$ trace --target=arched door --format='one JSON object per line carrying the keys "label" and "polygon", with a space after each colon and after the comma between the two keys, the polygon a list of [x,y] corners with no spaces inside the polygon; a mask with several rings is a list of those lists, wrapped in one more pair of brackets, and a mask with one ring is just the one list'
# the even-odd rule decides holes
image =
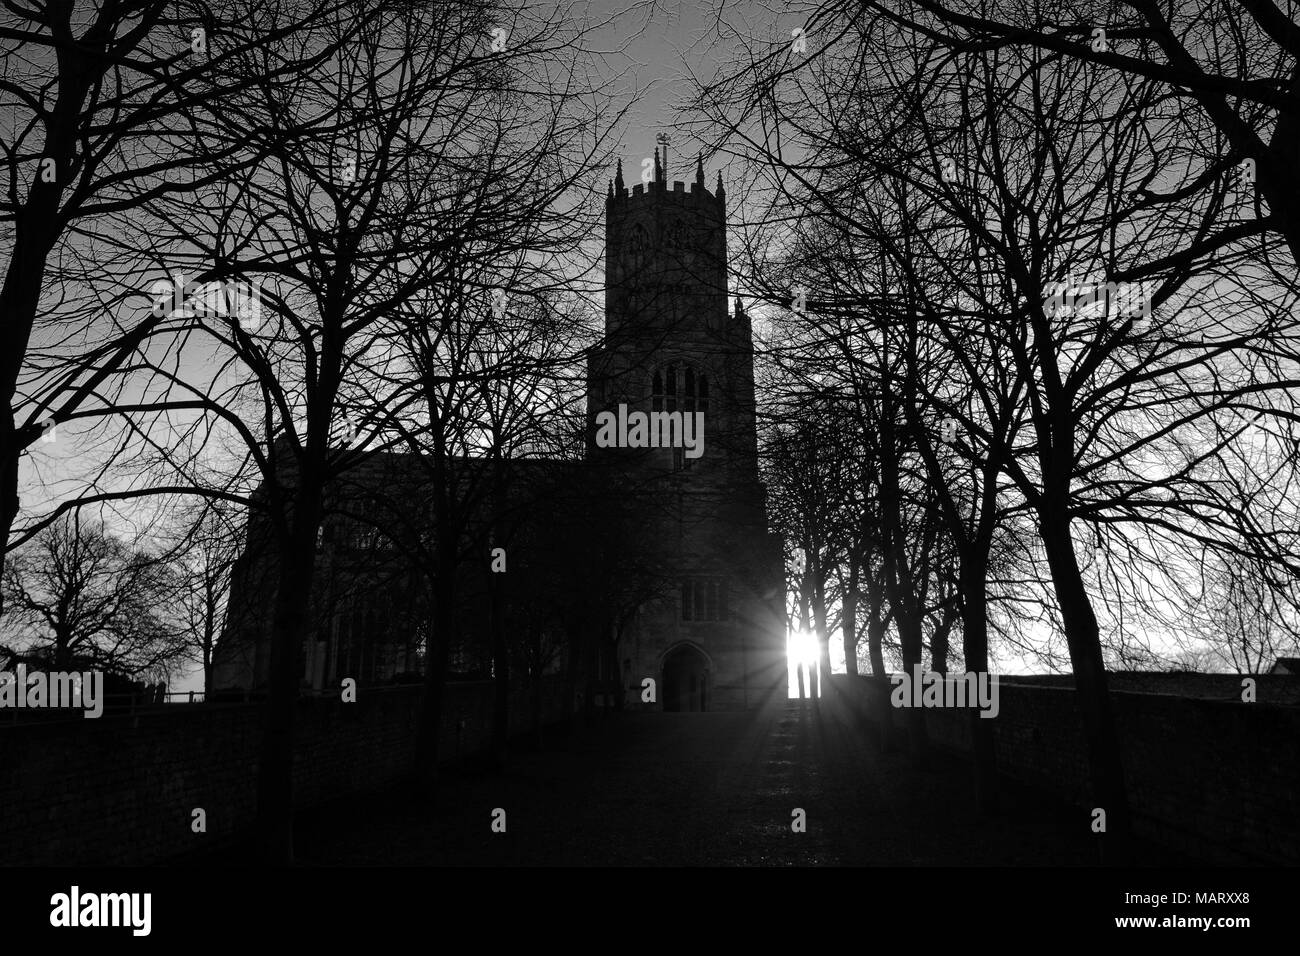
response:
{"label": "arched door", "polygon": [[703,711],[707,709],[708,697],[708,661],[702,652],[689,645],[682,645],[670,652],[665,658],[663,667],[664,711]]}

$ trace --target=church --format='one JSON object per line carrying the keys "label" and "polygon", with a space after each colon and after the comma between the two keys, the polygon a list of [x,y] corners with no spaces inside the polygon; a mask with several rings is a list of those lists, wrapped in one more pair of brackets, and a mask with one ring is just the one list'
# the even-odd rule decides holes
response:
{"label": "church", "polygon": [[[725,194],[720,175],[711,193],[699,162],[691,185],[667,180],[667,150],[655,153],[653,179],[627,187],[620,166],[606,197],[605,317],[603,338],[587,355],[586,446],[568,458],[454,459],[451,483],[464,494],[452,534],[466,542],[455,572],[456,630],[448,679],[482,679],[506,665],[512,683],[566,677],[574,693],[631,709],[694,711],[753,708],[787,689],[782,543],[766,529],[766,494],[758,472],[752,329],[741,303],[728,307]],[[303,688],[330,689],[347,677],[372,684],[417,680],[433,633],[418,560],[428,521],[425,465],[412,453],[377,453],[328,491],[312,596],[312,636],[302,649]],[[258,689],[269,674],[269,623],[254,609],[268,607],[266,562],[274,560],[254,519],[235,575],[227,623],[215,659],[216,689]],[[497,492],[476,497],[472,489],[491,485]]]}

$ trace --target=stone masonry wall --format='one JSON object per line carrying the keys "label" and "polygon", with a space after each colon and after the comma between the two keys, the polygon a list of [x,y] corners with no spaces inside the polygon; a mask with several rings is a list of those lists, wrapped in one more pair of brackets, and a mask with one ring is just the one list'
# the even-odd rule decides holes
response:
{"label": "stone masonry wall", "polygon": [[[1110,694],[1121,741],[1127,789],[1138,834],[1174,848],[1205,847],[1211,862],[1227,864],[1300,863],[1300,829],[1295,812],[1300,791],[1300,749],[1300,707],[1120,691]],[[1018,684],[1008,677],[999,681],[1000,713],[993,721],[999,772],[1055,793],[1076,806],[1089,808],[1086,755],[1074,690],[1070,687]],[[960,753],[970,752],[969,712],[951,709],[926,709],[927,729],[934,746]],[[834,677],[848,707],[864,722],[874,722],[881,686],[865,678]],[[905,739],[905,709],[889,707],[897,737]]]}
{"label": "stone masonry wall", "polygon": [[[254,704],[166,705],[141,714],[0,726],[0,865],[130,865],[154,863],[201,849],[201,841],[215,842],[248,830],[254,821],[262,707]],[[413,762],[421,687],[360,688],[356,703],[343,704],[337,697],[303,699],[296,714],[295,803],[306,807],[339,795],[379,789],[396,782]],[[447,760],[482,749],[489,738],[493,688],[490,682],[448,684],[438,759]],[[559,719],[564,713],[564,686],[556,681],[543,686],[543,723]],[[511,733],[531,729],[530,699],[524,690],[511,699]],[[207,834],[192,833],[192,810],[205,809]]]}

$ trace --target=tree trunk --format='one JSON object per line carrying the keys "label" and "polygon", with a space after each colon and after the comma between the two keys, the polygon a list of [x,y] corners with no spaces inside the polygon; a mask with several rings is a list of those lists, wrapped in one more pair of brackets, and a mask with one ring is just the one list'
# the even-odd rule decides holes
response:
{"label": "tree trunk", "polygon": [[583,652],[582,656],[583,664],[583,684],[584,688],[583,713],[583,721],[585,726],[591,726],[595,719],[595,690],[596,686],[595,669],[597,654],[598,628],[588,621],[584,627]]}
{"label": "tree trunk", "polygon": [[856,560],[851,565],[842,603],[841,626],[846,672],[851,678],[859,675],[857,656],[857,636],[856,621],[858,602],[859,569]]}
{"label": "tree trunk", "polygon": [[[912,675],[914,666],[921,665],[924,649],[924,641],[920,618],[916,610],[912,578],[902,546],[901,522],[896,513],[887,528],[883,560],[885,584],[899,636],[905,673]],[[910,707],[906,715],[910,746],[914,762],[920,768],[928,761],[928,738],[924,708]],[[894,511],[894,506],[887,506],[885,511]]]}
{"label": "tree trunk", "polygon": [[445,699],[445,688],[450,646],[455,629],[454,586],[449,586],[448,577],[440,570],[432,587],[434,604],[432,612],[432,628],[426,653],[423,695],[417,731],[416,761],[412,776],[417,784],[430,785],[437,779],[440,737]]}
{"label": "tree trunk", "polygon": [[503,574],[488,570],[488,581],[490,604],[490,626],[494,683],[493,715],[491,749],[494,760],[499,766],[504,761],[509,733],[509,663],[504,616]]}
{"label": "tree trunk", "polygon": [[[1292,106],[1279,110],[1273,133],[1255,171],[1257,188],[1267,202],[1274,227],[1287,244],[1294,259],[1300,262],[1300,201],[1295,188],[1294,173],[1300,158],[1300,118]],[[1193,94],[1229,142],[1244,152],[1252,136],[1249,124],[1243,122],[1237,111],[1221,93],[1196,90]],[[1286,92],[1293,101],[1300,93],[1300,68],[1293,68]]]}
{"label": "tree trunk", "polygon": [[[894,619],[899,632],[904,671],[911,676],[914,672],[913,668],[922,663],[924,644],[919,617],[909,607],[908,584],[898,581],[897,571],[890,570],[889,577],[890,604],[894,609]],[[924,708],[909,707],[906,714],[910,747],[915,764],[922,768],[928,761],[928,736]],[[887,568],[892,560],[886,559]],[[904,582],[908,579],[904,573]]]}
{"label": "tree trunk", "polygon": [[1107,831],[1101,844],[1109,862],[1122,862],[1127,851],[1130,826],[1119,740],[1109,702],[1107,680],[1100,643],[1098,626],[1075,555],[1069,519],[1064,501],[1059,497],[1040,506],[1038,517],[1056,595],[1061,611],[1076,684],[1076,691],[1088,753],[1095,806],[1106,810]]}
{"label": "tree trunk", "polygon": [[504,760],[509,734],[509,694],[510,690],[507,655],[505,645],[504,628],[498,628],[493,635],[494,697],[493,718],[492,751],[498,761]]}
{"label": "tree trunk", "polygon": [[72,667],[72,658],[70,636],[67,632],[55,632],[54,665],[56,670],[66,671]]}
{"label": "tree trunk", "polygon": [[205,615],[203,623],[203,634],[201,652],[205,702],[209,699],[212,692],[213,671],[212,660],[216,637],[217,621],[217,613],[215,609],[215,601],[214,588],[210,580],[204,584],[207,589],[207,596],[205,602]]}
{"label": "tree trunk", "polygon": [[[969,552],[963,555],[960,571],[960,584],[962,591],[963,658],[967,672],[988,673],[987,597],[986,592],[986,565],[987,545],[976,542],[971,549],[980,549],[978,555]],[[982,718],[977,707],[970,710],[972,738],[972,752],[975,798],[978,809],[985,814],[996,812],[998,804],[995,741],[991,719]]]}
{"label": "tree trunk", "polygon": [[879,728],[877,744],[881,752],[885,752],[890,745],[892,730],[892,718],[888,681],[883,660],[883,639],[885,631],[885,623],[881,615],[883,598],[880,588],[873,584],[868,591],[868,618],[867,622],[869,659],[872,671],[871,678],[875,686],[874,698],[876,705],[876,722]]}
{"label": "tree trunk", "polygon": [[624,669],[619,659],[622,642],[624,625],[619,624],[611,651],[612,659],[611,672],[616,675],[617,683],[617,691],[614,695],[614,712],[621,713],[626,709],[626,699],[629,680],[629,674]]}
{"label": "tree trunk", "polygon": [[13,401],[39,307],[49,256],[58,238],[60,204],[80,142],[78,128],[87,93],[107,67],[108,59],[79,54],[59,55],[55,98],[44,118],[46,133],[42,156],[55,162],[56,176],[50,182],[43,176],[33,176],[25,203],[13,218],[10,260],[0,292],[0,573],[2,577],[10,534],[19,509],[18,486],[19,464],[26,438],[18,433],[14,416]]}
{"label": "tree trunk", "polygon": [[293,861],[293,737],[301,667],[299,663],[315,561],[316,533],[320,512],[320,490],[315,483],[305,479],[299,487],[292,523],[282,554],[272,622],[269,684],[258,776],[258,816],[265,862],[270,865],[291,865]]}
{"label": "tree trunk", "polygon": [[819,559],[817,570],[817,575],[814,581],[813,602],[812,608],[818,644],[817,671],[817,696],[826,695],[830,686],[830,672],[828,615],[825,596],[825,583]]}
{"label": "tree trunk", "polygon": [[[460,543],[459,527],[454,523],[450,501],[451,485],[443,430],[436,414],[438,406],[435,398],[431,397],[428,403],[431,413],[434,447],[431,465],[431,489],[434,524],[434,571],[431,591],[433,596],[432,629],[426,653],[424,688],[416,736],[415,761],[412,778],[417,785],[431,785],[436,779],[438,771],[439,749],[450,647],[456,636],[455,576]],[[428,389],[430,396],[436,396],[436,390]]]}
{"label": "tree trunk", "polygon": [[[20,450],[17,446],[17,437],[15,433],[12,408],[8,401],[4,401],[0,414],[0,579],[3,575],[8,538],[19,509],[18,480]],[[3,597],[4,589],[0,588],[0,620],[4,612]]]}
{"label": "tree trunk", "polygon": [[576,703],[580,662],[581,625],[570,620],[566,624],[566,638],[563,650],[564,670],[564,697],[563,716],[567,732],[573,730],[577,714]]}
{"label": "tree trunk", "polygon": [[[899,463],[893,424],[893,410],[888,402],[882,402],[880,438],[880,501],[883,580],[900,640],[904,670],[910,674],[914,665],[921,664],[924,648],[924,642],[913,579],[906,555],[904,526],[899,485]],[[913,760],[918,767],[926,763],[928,752],[928,738],[923,708],[908,708],[906,717]]]}
{"label": "tree trunk", "polygon": [[531,675],[530,700],[532,712],[533,744],[534,748],[541,749],[543,741],[543,708],[542,685],[543,673],[541,650],[541,631],[535,622],[529,625],[529,658],[532,662],[531,667]]}
{"label": "tree trunk", "polygon": [[950,614],[946,613],[936,626],[931,637],[931,669],[938,674],[947,674],[947,662],[949,654],[949,638],[953,619]]}
{"label": "tree trunk", "polygon": [[885,630],[885,624],[882,615],[883,595],[879,586],[873,585],[868,592],[868,619],[867,623],[869,660],[872,675],[884,678],[886,674],[883,658],[883,641]]}

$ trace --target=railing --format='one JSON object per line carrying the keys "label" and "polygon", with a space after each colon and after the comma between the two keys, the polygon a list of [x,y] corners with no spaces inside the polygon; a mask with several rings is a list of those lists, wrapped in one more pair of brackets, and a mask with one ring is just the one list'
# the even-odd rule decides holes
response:
{"label": "railing", "polygon": [[[210,696],[203,691],[180,691],[159,693],[155,690],[130,693],[111,693],[103,695],[102,716],[132,716],[142,713],[157,714],[175,710],[190,705],[244,705],[265,700],[266,692],[244,690],[220,691]],[[0,726],[17,724],[59,722],[85,719],[86,707],[7,707],[0,711]],[[422,689],[422,684],[408,684],[361,685],[357,690],[368,696],[379,692]],[[299,688],[299,699],[320,700],[340,697],[340,687],[319,689]]]}
{"label": "railing", "polygon": [[[177,711],[189,705],[220,706],[245,705],[266,700],[265,690],[244,690],[218,691],[210,696],[202,691],[180,691],[159,693],[155,690],[130,693],[111,693],[103,695],[103,716],[131,716],[144,713],[157,714]],[[33,723],[59,722],[84,719],[85,708],[58,707],[16,708],[7,707],[0,711],[0,726]],[[395,692],[423,692],[422,682],[392,684],[358,685],[358,694],[368,697],[378,693]],[[312,688],[300,687],[297,694],[300,700],[339,700],[341,687]],[[473,681],[447,681],[446,687],[451,694],[456,688],[492,684],[491,678]]]}
{"label": "railing", "polygon": [[[205,703],[207,697],[203,691],[184,691],[159,693],[155,691],[143,691],[131,693],[105,693],[102,698],[102,716],[132,715],[146,711],[156,711],[170,705],[188,705]],[[7,707],[0,711],[0,719],[9,724],[33,722],[54,722],[86,719],[87,709],[84,705],[80,707]],[[244,693],[244,701],[248,701],[248,695]]]}

